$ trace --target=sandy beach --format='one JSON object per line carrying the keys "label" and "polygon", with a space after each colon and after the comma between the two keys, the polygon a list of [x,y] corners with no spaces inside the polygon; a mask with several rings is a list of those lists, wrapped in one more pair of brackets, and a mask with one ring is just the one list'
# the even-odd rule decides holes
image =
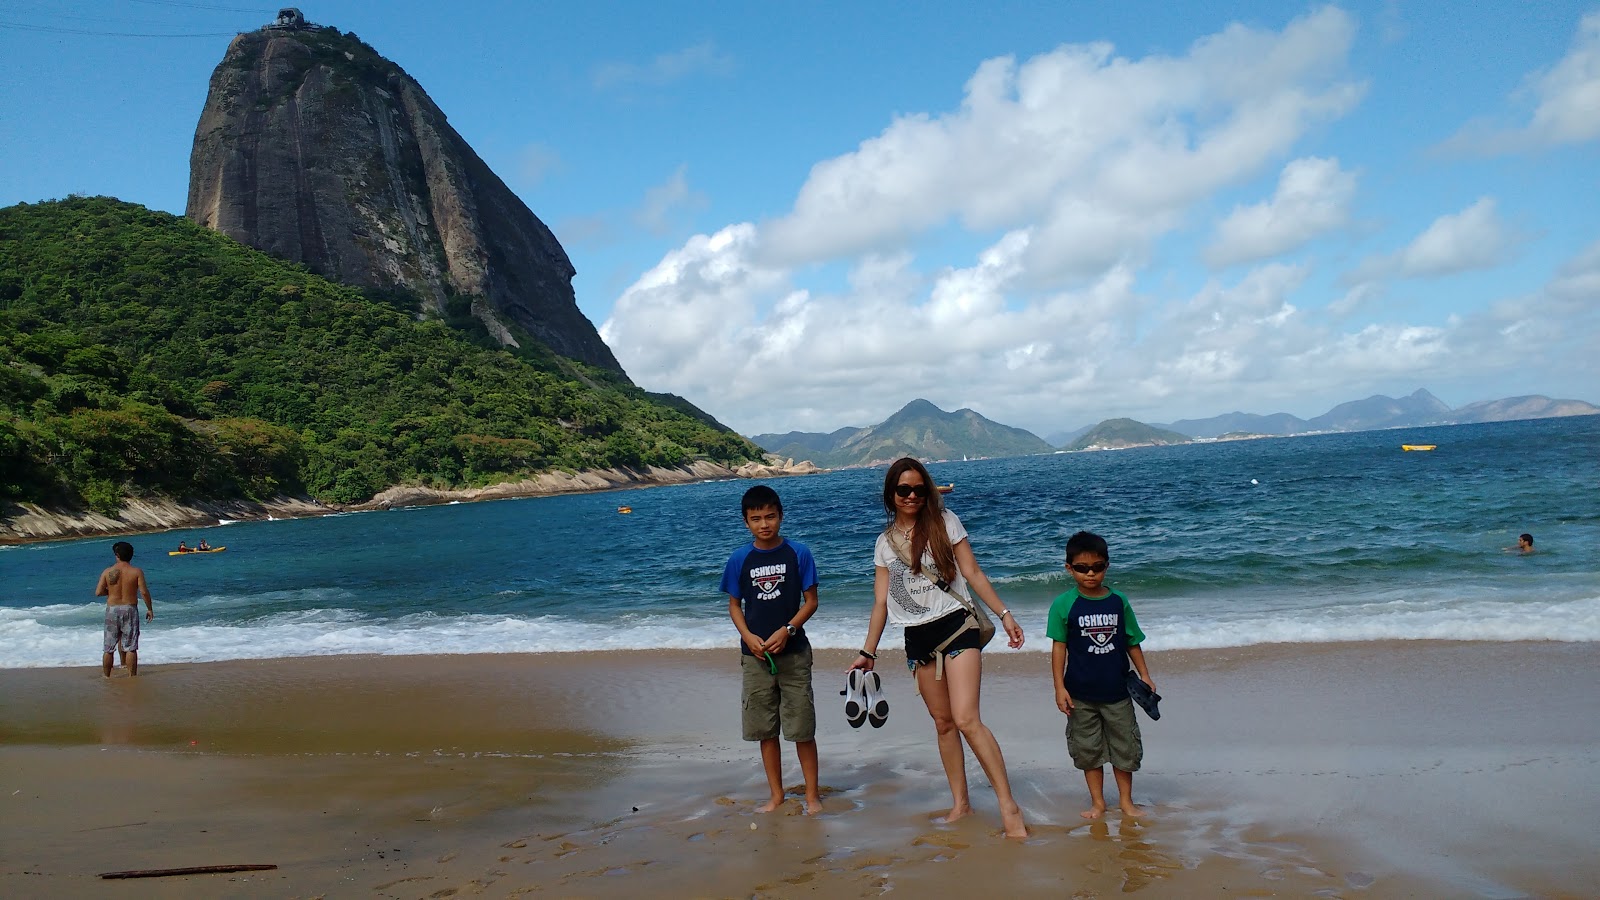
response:
{"label": "sandy beach", "polygon": [[[949,802],[926,715],[899,660],[884,659],[892,712],[884,729],[849,729],[837,693],[847,653],[819,653],[817,691],[825,814],[805,818],[796,799],[774,815],[753,812],[765,790],[754,746],[739,741],[735,651],[409,657],[343,657],[141,666],[141,677],[102,679],[97,668],[0,670],[0,894],[8,896],[544,896],[611,897],[964,895],[999,888],[1013,896],[1593,896],[1600,876],[1600,649],[1593,644],[1395,642],[1151,653],[1151,664],[1165,701],[1161,722],[1143,721],[1147,759],[1133,791],[1148,817],[1085,822],[1083,779],[1068,763],[1043,653],[988,654],[984,717],[999,738],[1033,835],[1024,842],[1001,839],[992,792],[969,760],[977,815],[950,825],[936,821]],[[275,871],[103,882],[98,872],[267,862]],[[798,769],[787,746],[788,773],[798,788]]]}

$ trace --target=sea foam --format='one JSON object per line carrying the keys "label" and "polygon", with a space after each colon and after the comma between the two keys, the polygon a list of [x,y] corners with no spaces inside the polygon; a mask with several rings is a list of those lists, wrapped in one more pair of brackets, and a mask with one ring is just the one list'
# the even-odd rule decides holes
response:
{"label": "sea foam", "polygon": [[[146,624],[142,638],[141,661],[149,664],[354,654],[392,655],[718,649],[736,653],[738,642],[731,623],[719,616],[630,615],[611,621],[581,621],[565,616],[416,614],[384,618],[338,608],[287,610],[235,624]],[[1148,651],[1221,648],[1280,643],[1364,642],[1381,640],[1600,641],[1600,595],[1561,601],[1475,601],[1452,605],[1379,603],[1329,616],[1329,609],[1243,613],[1220,619],[1176,612],[1141,613]],[[0,669],[91,665],[99,660],[101,608],[98,604],[60,605],[0,611],[0,627],[9,637],[0,651]],[[814,646],[827,649],[858,649],[866,632],[866,616],[818,614],[805,629]],[[1016,610],[1029,638],[1023,652],[1048,652],[1043,608]],[[903,647],[901,629],[889,628],[880,647]],[[991,645],[988,652],[1012,652],[1001,640]]]}

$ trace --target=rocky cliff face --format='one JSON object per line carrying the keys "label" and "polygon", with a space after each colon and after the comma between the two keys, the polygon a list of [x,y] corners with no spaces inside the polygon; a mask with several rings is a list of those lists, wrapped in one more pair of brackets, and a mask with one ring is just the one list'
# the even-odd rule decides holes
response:
{"label": "rocky cliff face", "polygon": [[466,299],[474,315],[504,344],[517,343],[504,323],[515,323],[559,354],[621,373],[621,367],[575,302],[571,279],[576,271],[553,234],[471,149],[414,79],[350,34],[315,28],[267,29],[236,36],[214,73],[193,144],[187,217],[205,226],[344,283],[370,287],[411,289],[441,313],[452,296]]}

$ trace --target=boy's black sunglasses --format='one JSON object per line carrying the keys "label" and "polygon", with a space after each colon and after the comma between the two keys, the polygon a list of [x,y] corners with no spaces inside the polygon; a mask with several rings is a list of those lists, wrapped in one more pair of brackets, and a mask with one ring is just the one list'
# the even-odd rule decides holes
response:
{"label": "boy's black sunglasses", "polygon": [[1108,567],[1109,563],[1104,561],[1093,563],[1077,563],[1068,565],[1068,568],[1077,573],[1082,574],[1090,574],[1104,572]]}
{"label": "boy's black sunglasses", "polygon": [[914,495],[921,498],[925,498],[929,496],[929,487],[925,484],[912,485],[900,484],[894,488],[895,493],[898,497],[905,498]]}

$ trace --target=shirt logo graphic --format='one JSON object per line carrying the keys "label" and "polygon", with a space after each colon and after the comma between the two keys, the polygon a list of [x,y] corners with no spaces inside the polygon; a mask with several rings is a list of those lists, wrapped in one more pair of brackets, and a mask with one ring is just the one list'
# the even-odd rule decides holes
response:
{"label": "shirt logo graphic", "polygon": [[908,565],[898,559],[890,560],[889,569],[891,574],[889,591],[890,599],[898,605],[910,616],[921,616],[931,611],[931,607],[919,601],[919,599],[930,599],[927,594],[934,589],[932,584],[925,579],[914,577]]}
{"label": "shirt logo graphic", "polygon": [[1098,655],[1113,652],[1113,641],[1120,625],[1120,616],[1113,614],[1090,614],[1080,616],[1078,622],[1081,634],[1090,639],[1094,645],[1088,648],[1090,652]]}
{"label": "shirt logo graphic", "polygon": [[751,570],[751,580],[757,591],[757,600],[774,600],[779,598],[782,584],[785,580],[786,564],[778,564],[766,566],[756,567]]}

